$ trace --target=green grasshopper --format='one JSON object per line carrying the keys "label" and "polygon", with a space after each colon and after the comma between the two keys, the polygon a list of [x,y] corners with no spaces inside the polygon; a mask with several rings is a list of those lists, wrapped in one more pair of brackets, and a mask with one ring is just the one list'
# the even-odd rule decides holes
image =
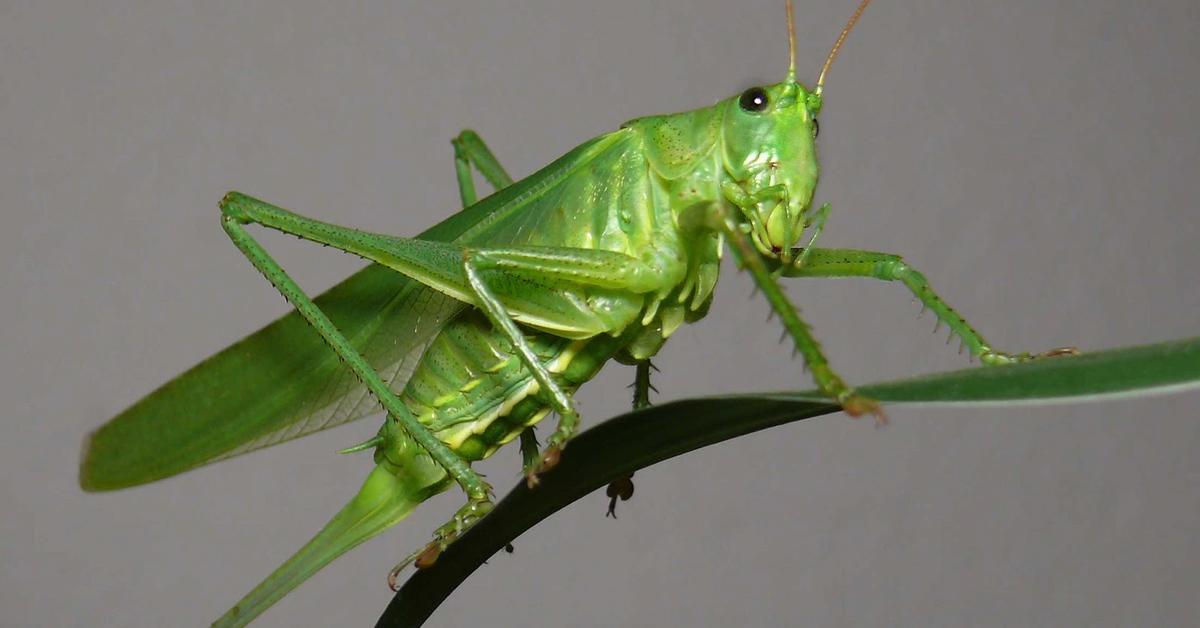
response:
{"label": "green grasshopper", "polygon": [[[680,326],[703,318],[710,306],[725,245],[761,290],[810,370],[817,387],[850,414],[884,416],[877,402],[858,394],[831,368],[811,332],[778,284],[781,277],[864,277],[901,282],[985,364],[999,365],[1074,351],[1065,349],[1039,354],[998,352],[932,290],[924,277],[895,254],[815,247],[831,207],[811,205],[818,178],[816,142],[824,81],[837,52],[871,0],[863,0],[838,37],[812,89],[796,82],[791,2],[787,3],[791,62],[784,82],[748,90],[703,109],[636,119],[579,146],[527,178],[513,182],[478,135],[467,130],[452,141],[463,210],[412,239],[371,233],[310,219],[234,191],[220,201],[221,225],[238,248],[296,309],[162,386],[96,431],[87,443],[80,478],[84,490],[99,491],[134,486],[344,423],[383,409],[387,418],[374,438],[343,451],[374,450],[375,467],[358,493],[313,539],[218,621],[222,626],[247,623],[334,558],[400,521],[423,501],[457,483],[468,502],[434,533],[433,541],[392,570],[390,582],[407,563],[425,567],[492,508],[491,487],[470,466],[518,437],[530,486],[559,460],[581,420],[571,395],[612,359],[637,366],[637,397],[643,405],[649,385],[649,361]],[[246,229],[253,223],[361,256],[374,263],[316,298],[309,298]],[[560,418],[541,452],[531,428],[552,411]],[[497,190],[477,201],[472,168]],[[610,495],[625,495],[632,486],[621,484]]]}

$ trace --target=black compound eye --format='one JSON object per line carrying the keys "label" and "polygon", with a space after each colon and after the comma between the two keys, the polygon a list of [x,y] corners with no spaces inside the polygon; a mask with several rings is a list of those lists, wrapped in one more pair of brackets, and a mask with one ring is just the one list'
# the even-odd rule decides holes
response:
{"label": "black compound eye", "polygon": [[815,140],[818,137],[820,132],[820,127],[818,119],[815,116],[812,120],[813,136]]}
{"label": "black compound eye", "polygon": [[760,87],[755,87],[747,90],[739,97],[739,105],[742,110],[749,112],[757,113],[766,110],[769,104],[766,91]]}

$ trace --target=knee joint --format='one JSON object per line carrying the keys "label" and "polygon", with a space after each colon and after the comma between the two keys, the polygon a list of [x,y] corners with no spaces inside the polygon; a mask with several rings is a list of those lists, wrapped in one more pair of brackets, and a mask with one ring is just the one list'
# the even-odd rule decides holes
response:
{"label": "knee joint", "polygon": [[468,247],[463,247],[461,254],[462,263],[465,267],[477,270],[483,270],[491,267],[491,259],[479,250]]}
{"label": "knee joint", "polygon": [[477,133],[470,129],[464,129],[455,137],[451,140],[455,153],[456,158],[467,160],[469,157],[467,148],[468,144],[479,142],[479,137]]}
{"label": "knee joint", "polygon": [[917,272],[910,266],[899,256],[894,256],[877,264],[875,270],[875,275],[881,279],[891,281],[898,280],[902,281],[907,277]]}
{"label": "knee joint", "polygon": [[251,222],[251,218],[246,208],[245,203],[246,196],[240,192],[234,191],[229,191],[221,200],[218,205],[223,217],[234,220],[239,223],[244,224]]}

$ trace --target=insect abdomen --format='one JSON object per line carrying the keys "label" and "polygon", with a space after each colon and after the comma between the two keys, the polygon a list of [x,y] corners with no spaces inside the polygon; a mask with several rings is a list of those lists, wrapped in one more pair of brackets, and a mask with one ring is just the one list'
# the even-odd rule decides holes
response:
{"label": "insect abdomen", "polygon": [[[466,310],[446,325],[426,350],[401,395],[401,399],[414,414],[465,459],[474,460],[485,458],[518,435],[526,427],[542,419],[551,409],[538,394],[539,387],[515,354],[509,341],[477,310]],[[617,348],[617,340],[607,336],[581,340],[572,340],[532,331],[526,338],[534,352],[569,394],[594,376]]]}

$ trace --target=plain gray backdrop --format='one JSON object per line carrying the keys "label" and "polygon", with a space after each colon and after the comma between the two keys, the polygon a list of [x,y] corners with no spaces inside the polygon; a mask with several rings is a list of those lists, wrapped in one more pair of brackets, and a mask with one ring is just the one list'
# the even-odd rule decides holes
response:
{"label": "plain gray backdrop", "polygon": [[[356,491],[370,460],[333,453],[375,432],[375,418],[137,489],[85,496],[75,483],[79,451],[86,433],[180,371],[286,311],[284,302],[235,250],[218,226],[216,201],[235,188],[314,217],[378,231],[412,235],[452,212],[457,202],[449,139],[463,127],[477,128],[515,176],[524,176],[580,142],[633,117],[705,106],[754,84],[782,80],[787,61],[783,0],[687,2],[356,3],[0,2],[0,399],[0,624],[7,626],[191,626],[208,624],[307,539]],[[636,497],[607,520],[603,494],[592,495],[535,528],[477,573],[433,616],[430,626],[1162,626],[1200,624],[1200,394],[1190,393],[1131,401],[1016,409],[892,408],[886,430],[837,415],[790,425],[697,452],[638,473]],[[880,0],[867,13],[830,74],[820,142],[823,176],[816,200],[834,204],[823,243],[901,252],[999,348],[1017,351],[1073,344],[1090,350],[1190,336],[1200,328],[1198,176],[1200,169],[1200,7],[1195,0],[958,2]],[[859,383],[966,366],[900,286],[863,280],[806,281],[790,289],[842,374]],[[727,267],[709,318],[678,333],[660,355],[659,400],[711,393],[810,387],[746,277]],[[422,544],[462,497],[437,498],[401,525],[332,564],[262,617],[260,626],[370,626],[390,598],[384,576],[396,560]],[[798,66],[810,82],[854,4],[849,0],[798,0]],[[266,244],[308,289],[320,291],[362,265],[356,258],[268,234]],[[634,370],[614,364],[578,395],[588,424],[626,410]],[[482,467],[500,490],[517,481],[518,454],[506,449]]]}

